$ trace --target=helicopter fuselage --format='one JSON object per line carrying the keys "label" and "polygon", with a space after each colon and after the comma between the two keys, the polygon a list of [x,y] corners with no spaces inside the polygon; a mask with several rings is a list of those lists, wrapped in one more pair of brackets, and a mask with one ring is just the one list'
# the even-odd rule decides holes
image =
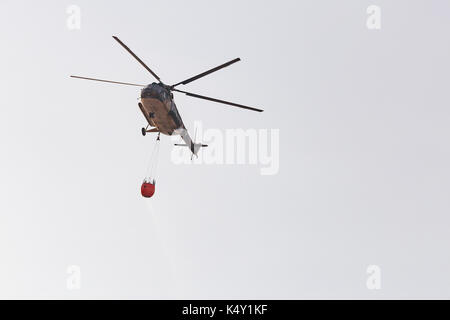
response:
{"label": "helicopter fuselage", "polygon": [[183,145],[188,147],[195,156],[201,146],[207,146],[205,145],[195,143],[191,138],[185,127],[175,104],[172,93],[168,87],[161,83],[153,83],[141,89],[140,101],[138,105],[149,125],[155,128],[146,131],[146,127],[142,129],[143,133],[150,132],[158,132],[168,136],[176,135],[180,135],[185,144]]}
{"label": "helicopter fuselage", "polygon": [[139,107],[150,126],[155,127],[160,133],[171,136],[170,135],[176,134],[180,131],[185,130],[185,127],[173,99],[173,93],[162,84],[158,83],[152,83],[142,89],[141,91]]}

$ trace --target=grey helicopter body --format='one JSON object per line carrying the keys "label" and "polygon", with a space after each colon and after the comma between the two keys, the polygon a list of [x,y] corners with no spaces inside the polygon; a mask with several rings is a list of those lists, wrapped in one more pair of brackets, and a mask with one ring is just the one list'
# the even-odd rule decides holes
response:
{"label": "grey helicopter body", "polygon": [[174,97],[173,92],[180,92],[192,97],[198,98],[254,111],[262,112],[263,110],[209,97],[180,90],[175,87],[187,84],[239,61],[239,57],[217,67],[213,68],[202,73],[173,85],[165,85],[158,76],[117,37],[112,37],[125,49],[145,68],[159,81],[148,85],[144,85],[91,78],[75,76],[70,77],[81,79],[112,83],[126,85],[143,87],[141,90],[138,106],[143,114],[147,122],[147,126],[141,130],[144,136],[148,133],[158,133],[158,140],[161,133],[168,136],[175,135],[180,135],[185,144],[176,144],[174,145],[188,147],[195,156],[201,147],[206,147],[207,145],[196,143],[192,140],[184,124],[174,101]]}

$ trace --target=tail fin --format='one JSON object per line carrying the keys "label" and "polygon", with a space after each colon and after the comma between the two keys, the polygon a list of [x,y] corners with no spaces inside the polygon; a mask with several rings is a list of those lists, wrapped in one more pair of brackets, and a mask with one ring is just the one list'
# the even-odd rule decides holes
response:
{"label": "tail fin", "polygon": [[201,147],[206,147],[209,145],[198,143],[192,143],[191,148],[191,152],[192,150],[193,155],[197,156],[197,154]]}
{"label": "tail fin", "polygon": [[194,139],[191,143],[191,150],[192,152],[191,161],[194,154],[197,158],[197,154],[201,147],[207,147],[207,145],[204,145],[200,143],[196,143],[195,141],[196,141],[197,132],[197,128],[195,128]]}

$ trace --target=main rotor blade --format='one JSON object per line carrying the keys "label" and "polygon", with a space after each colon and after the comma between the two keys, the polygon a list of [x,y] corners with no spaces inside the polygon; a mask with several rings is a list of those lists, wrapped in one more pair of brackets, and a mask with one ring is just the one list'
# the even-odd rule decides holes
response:
{"label": "main rotor blade", "polygon": [[145,68],[148,71],[160,82],[161,82],[160,78],[141,60],[138,56],[134,54],[134,52],[125,45],[118,37],[114,36],[112,37],[124,48]]}
{"label": "main rotor blade", "polygon": [[118,84],[134,86],[145,87],[145,85],[139,84],[128,83],[124,82],[120,82],[107,80],[92,78],[77,76],[72,75],[69,77],[80,79],[90,80],[95,81],[111,83]]}
{"label": "main rotor blade", "polygon": [[172,86],[173,87],[175,87],[181,84],[183,84],[184,85],[196,80],[209,74],[215,72],[232,64],[236,62],[240,61],[240,57],[235,59],[221,65],[204,72],[195,76],[178,83]]}
{"label": "main rotor blade", "polygon": [[247,106],[222,100],[217,99],[200,95],[183,91],[181,90],[175,89],[171,89],[174,91],[180,92],[192,97],[194,97],[211,101],[219,103],[221,103],[237,107],[250,110],[259,112],[263,112],[264,110]]}

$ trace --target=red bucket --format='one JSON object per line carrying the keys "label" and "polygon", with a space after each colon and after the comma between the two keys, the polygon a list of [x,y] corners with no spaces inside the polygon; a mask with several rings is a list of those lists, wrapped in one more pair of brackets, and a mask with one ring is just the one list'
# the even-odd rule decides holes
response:
{"label": "red bucket", "polygon": [[149,198],[153,196],[155,192],[155,184],[154,184],[147,182],[143,182],[141,188],[141,193],[143,197]]}

